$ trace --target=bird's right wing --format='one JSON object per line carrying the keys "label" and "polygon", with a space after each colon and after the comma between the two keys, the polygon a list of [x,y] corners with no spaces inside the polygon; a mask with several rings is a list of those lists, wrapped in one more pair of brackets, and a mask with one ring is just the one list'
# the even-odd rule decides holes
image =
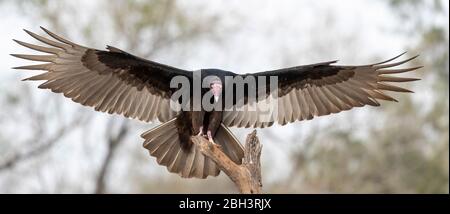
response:
{"label": "bird's right wing", "polygon": [[184,76],[191,79],[191,72],[172,67],[137,57],[113,47],[108,46],[109,51],[105,51],[84,47],[69,41],[47,30],[42,28],[52,39],[46,38],[25,30],[30,36],[50,46],[46,47],[35,45],[15,40],[19,44],[34,50],[50,54],[46,55],[35,55],[11,54],[16,57],[29,60],[46,62],[45,64],[31,65],[18,67],[14,69],[41,70],[47,71],[24,80],[41,80],[46,81],[38,88],[49,89],[56,93],[61,93],[65,96],[80,104],[93,107],[98,111],[121,114],[127,117],[135,118],[147,122],[157,119],[162,122],[172,119],[178,113],[170,108],[170,98],[173,92],[170,86],[171,79],[175,76]]}

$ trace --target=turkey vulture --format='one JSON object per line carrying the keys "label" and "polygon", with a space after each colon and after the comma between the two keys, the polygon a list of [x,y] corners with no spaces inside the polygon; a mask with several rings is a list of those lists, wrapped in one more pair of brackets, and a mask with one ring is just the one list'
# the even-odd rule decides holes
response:
{"label": "turkey vulture", "polygon": [[[190,140],[191,136],[202,134],[220,146],[233,162],[240,164],[244,153],[241,145],[227,127],[242,127],[265,128],[277,123],[281,125],[339,112],[366,105],[379,106],[379,100],[396,101],[384,91],[407,92],[411,91],[386,82],[407,82],[419,79],[399,77],[389,75],[416,70],[421,67],[401,68],[393,68],[416,58],[417,56],[398,62],[392,62],[401,55],[380,63],[357,66],[348,66],[334,65],[338,61],[333,61],[287,68],[250,74],[238,74],[217,69],[200,69],[200,77],[203,81],[208,76],[215,76],[208,83],[209,87],[201,89],[201,95],[212,94],[214,104],[237,91],[222,90],[222,83],[227,83],[224,77],[277,77],[276,93],[277,111],[274,120],[262,120],[259,111],[252,111],[247,108],[239,110],[225,110],[185,109],[175,110],[171,107],[172,95],[177,91],[178,87],[171,87],[171,80],[175,77],[183,77],[188,80],[192,87],[196,87],[193,71],[188,71],[140,58],[114,47],[107,46],[107,50],[97,50],[79,45],[65,39],[41,27],[51,37],[44,37],[25,30],[31,36],[46,45],[42,46],[15,40],[18,44],[37,51],[49,53],[45,55],[34,55],[12,54],[12,56],[28,60],[46,62],[42,64],[15,67],[15,69],[42,70],[46,72],[24,79],[45,81],[38,88],[49,89],[56,93],[60,93],[78,103],[93,107],[98,111],[119,114],[147,122],[158,120],[163,124],[146,132],[141,135],[145,140],[143,145],[160,165],[166,166],[169,171],[185,177],[205,178],[210,175],[216,176],[221,172],[216,164],[200,152]],[[274,95],[269,88],[262,94],[252,95],[246,87],[243,98],[233,98],[231,106],[241,103],[243,107],[259,102],[251,96],[269,97]],[[270,83],[264,82],[255,87]],[[180,98],[175,103],[184,101]],[[193,95],[191,88],[189,96]]]}

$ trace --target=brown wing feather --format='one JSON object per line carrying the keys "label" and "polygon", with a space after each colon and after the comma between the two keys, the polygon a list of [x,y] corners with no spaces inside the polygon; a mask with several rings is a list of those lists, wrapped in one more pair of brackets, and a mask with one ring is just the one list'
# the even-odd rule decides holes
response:
{"label": "brown wing feather", "polygon": [[[357,107],[361,107],[366,105],[379,106],[378,100],[397,101],[393,98],[385,94],[385,91],[404,92],[410,92],[412,91],[393,85],[385,83],[388,82],[407,82],[419,80],[415,78],[396,77],[391,74],[403,73],[419,69],[420,67],[416,67],[400,69],[393,68],[417,58],[417,56],[401,61],[393,63],[391,62],[404,54],[402,54],[380,63],[360,66],[338,66],[332,65],[335,61],[295,67],[277,70],[243,75],[266,76],[278,76],[278,88],[277,92],[278,96],[278,107],[273,115],[273,121],[262,120],[261,118],[262,112],[257,111],[252,113],[246,112],[244,107],[244,112],[232,111],[224,111],[224,124],[228,126],[247,127],[257,127],[261,128],[271,126],[274,121],[282,125],[299,120],[312,119],[317,116],[321,116],[348,110]],[[242,117],[255,117],[255,113],[257,119],[250,120]],[[248,121],[246,124],[240,121]]]}
{"label": "brown wing feather", "polygon": [[56,93],[60,93],[78,103],[93,107],[98,111],[121,114],[127,117],[136,118],[143,121],[151,121],[157,119],[163,122],[172,119],[177,112],[170,110],[170,96],[172,92],[169,87],[171,78],[176,75],[184,75],[189,78],[190,72],[154,62],[139,58],[116,48],[108,46],[109,51],[104,51],[87,48],[69,41],[47,30],[42,28],[52,39],[47,38],[25,30],[32,37],[50,46],[46,47],[15,40],[18,44],[37,51],[47,53],[47,55],[34,55],[12,54],[12,56],[33,61],[47,62],[43,64],[16,67],[15,69],[36,70],[43,70],[47,72],[24,79],[28,80],[41,80],[45,81],[39,88],[49,89]]}

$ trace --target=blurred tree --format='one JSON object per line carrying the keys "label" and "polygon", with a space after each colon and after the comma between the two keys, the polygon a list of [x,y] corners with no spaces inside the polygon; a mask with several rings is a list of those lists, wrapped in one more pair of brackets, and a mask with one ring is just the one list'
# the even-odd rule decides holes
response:
{"label": "blurred tree", "polygon": [[354,129],[342,129],[331,125],[325,128],[333,131],[308,139],[307,145],[293,153],[292,156],[296,162],[288,179],[281,182],[275,191],[310,192],[367,193],[449,193],[449,61],[448,49],[449,45],[448,26],[448,8],[444,7],[444,1],[437,0],[429,1],[416,0],[412,1],[400,0],[390,0],[386,2],[392,12],[399,15],[399,25],[404,29],[392,29],[393,33],[405,33],[410,40],[411,46],[405,47],[415,53],[421,53],[421,64],[425,66],[422,70],[423,74],[423,80],[414,84],[416,90],[432,91],[425,97],[418,97],[416,101],[413,96],[402,96],[399,103],[392,105],[385,103],[382,108],[385,113],[376,117],[366,117],[372,122],[364,124],[370,127],[366,137],[356,136]]}
{"label": "blurred tree", "polygon": [[[198,11],[194,14],[189,13],[193,8],[188,9],[177,2],[172,0],[128,1],[111,1],[82,2],[83,7],[79,7],[80,2],[70,1],[58,1],[36,0],[28,1],[21,0],[10,2],[0,2],[11,7],[17,7],[28,18],[32,20],[41,20],[36,25],[44,25],[56,32],[63,35],[76,35],[68,37],[77,42],[93,46],[97,44],[105,45],[105,41],[112,41],[108,43],[146,58],[155,57],[165,51],[177,52],[171,55],[172,64],[182,63],[183,47],[202,39],[218,42],[217,31],[214,27],[216,23],[220,21],[219,17]],[[23,130],[32,130],[36,133],[21,142],[15,142],[13,146],[7,142],[1,145],[11,147],[1,151],[9,151],[0,161],[0,171],[11,170],[23,161],[27,161],[43,155],[79,126],[84,127],[80,133],[83,136],[89,136],[91,130],[103,130],[104,141],[106,145],[105,155],[97,170],[93,187],[95,193],[103,193],[108,192],[106,179],[110,173],[111,165],[115,163],[116,151],[125,140],[130,132],[135,135],[139,135],[133,129],[140,130],[142,125],[125,119],[113,117],[106,119],[101,119],[103,128],[93,124],[89,125],[88,119],[93,117],[92,111],[71,103],[71,107],[65,108],[67,101],[53,94],[39,95],[29,91],[34,89],[27,84],[20,86],[18,91],[8,91],[2,102],[8,112],[19,112],[21,118],[30,118],[32,120],[18,119],[16,114],[2,115],[5,120],[0,121],[2,127],[23,127]],[[86,141],[97,141],[102,134],[96,133],[95,140],[84,137]],[[126,154],[132,159],[142,154]],[[28,150],[24,150],[20,145],[31,145]],[[55,124],[61,128],[53,134]],[[43,103],[54,103],[53,107]],[[46,108],[35,108],[38,106],[46,106]],[[77,36],[83,40],[74,40]],[[75,105],[76,114],[72,114]],[[28,120],[30,124],[23,123]],[[141,147],[137,146],[135,152]],[[150,161],[148,156],[146,162]]]}
{"label": "blurred tree", "polygon": [[[292,141],[299,145],[292,153],[284,154],[294,161],[291,174],[286,180],[266,181],[265,192],[320,193],[329,192],[354,193],[448,193],[448,141],[449,92],[448,83],[448,10],[442,0],[387,0],[383,2],[398,16],[396,27],[401,28],[391,30],[391,34],[405,34],[404,38],[409,40],[411,53],[421,53],[421,64],[426,66],[417,75],[423,74],[423,80],[412,84],[413,89],[427,92],[427,96],[402,96],[396,104],[383,103],[376,116],[364,115],[363,119],[372,122],[364,124],[364,135],[356,134],[361,127],[336,125],[316,126],[324,130],[295,131]],[[234,190],[232,183],[221,177],[204,180],[181,179],[155,164],[140,146],[135,145],[141,140],[137,137],[144,127],[141,123],[98,114],[89,109],[81,107],[53,94],[39,92],[29,84],[18,84],[11,88],[0,84],[0,89],[6,91],[5,96],[0,97],[2,108],[0,115],[0,171],[0,186],[4,192],[129,192],[142,193],[153,192],[190,193],[219,192],[224,193]],[[20,8],[21,13],[37,25],[43,25],[78,42],[91,46],[110,44],[142,56],[176,65],[183,65],[185,58],[181,57],[186,51],[184,47],[201,40],[212,38],[214,43],[218,41],[220,17],[209,15],[201,8],[183,5],[180,1],[151,0],[147,1],[58,1],[38,0],[0,1],[0,4]],[[279,54],[289,54],[292,58],[285,58],[286,64],[298,62],[298,58],[344,55],[340,52],[336,54],[338,42],[344,46],[342,50],[354,59],[356,32],[347,32],[342,37],[339,27],[331,29],[327,22],[336,18],[327,12],[324,19],[313,20],[314,25],[327,27],[303,35],[314,35],[305,50],[300,46],[295,48],[303,53],[289,53],[287,46],[274,50],[272,59],[284,58]],[[67,150],[61,150],[56,144],[64,142],[75,143],[73,139],[85,141],[86,157],[80,158],[76,165],[83,169],[76,171],[76,179],[83,178],[84,182],[69,183],[66,166],[52,168],[51,176],[45,173],[45,166],[55,167],[49,162],[65,162]],[[266,131],[264,155],[270,145],[269,141],[283,141],[277,132]],[[278,173],[266,159],[263,174]],[[352,123],[362,119],[347,113],[346,123]],[[23,187],[23,179],[33,177],[32,185]],[[57,157],[52,159],[47,157],[48,152]],[[148,174],[159,168],[161,173]],[[340,42],[329,39],[329,33]],[[125,141],[129,141],[132,146],[126,147]],[[46,181],[45,176],[53,178]],[[283,147],[290,147],[286,142]],[[97,158],[101,152],[103,157]]]}

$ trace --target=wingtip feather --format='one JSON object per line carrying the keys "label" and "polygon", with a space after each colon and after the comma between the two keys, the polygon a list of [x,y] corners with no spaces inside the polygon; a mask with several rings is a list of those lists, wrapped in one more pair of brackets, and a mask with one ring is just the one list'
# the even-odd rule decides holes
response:
{"label": "wingtip feather", "polygon": [[384,64],[392,61],[406,54],[408,52],[406,51],[396,56],[394,56],[394,57],[378,63],[372,64],[370,65],[373,66]]}
{"label": "wingtip feather", "polygon": [[34,34],[34,33],[26,29],[23,29],[23,32],[24,30],[27,34],[31,35]]}
{"label": "wingtip feather", "polygon": [[396,62],[388,64],[384,63],[376,65],[375,66],[376,69],[380,69],[393,67],[401,65],[413,60],[417,58],[420,55],[416,55],[412,57],[411,57],[399,62]]}

